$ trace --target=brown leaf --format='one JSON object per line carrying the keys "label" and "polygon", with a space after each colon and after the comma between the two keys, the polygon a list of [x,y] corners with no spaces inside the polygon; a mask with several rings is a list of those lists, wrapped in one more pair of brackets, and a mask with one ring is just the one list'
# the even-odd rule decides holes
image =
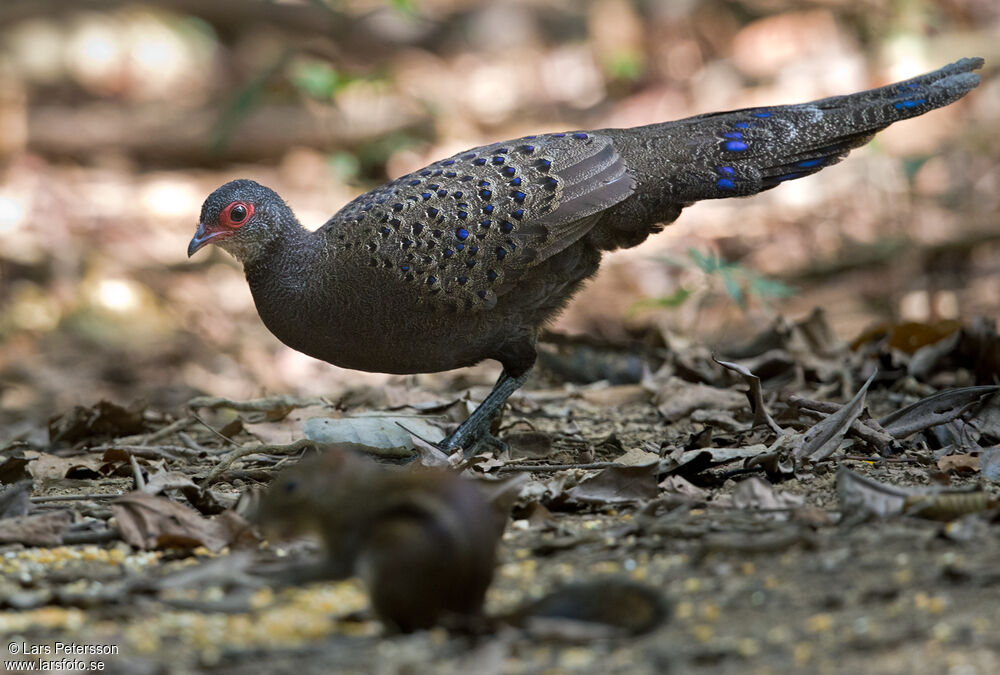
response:
{"label": "brown leaf", "polygon": [[877,374],[876,370],[869,378],[850,402],[812,427],[802,435],[800,444],[793,453],[797,459],[807,458],[812,461],[819,461],[827,458],[836,451],[851,425],[860,415],[864,408],[866,392]]}
{"label": "brown leaf", "polygon": [[979,470],[979,459],[978,455],[964,454],[947,455],[940,458],[937,463],[938,467],[942,472],[967,473],[973,473]]}
{"label": "brown leaf", "polygon": [[746,397],[741,393],[734,390],[718,388],[703,384],[691,383],[676,377],[671,377],[654,396],[654,404],[665,419],[672,421],[685,417],[697,410],[706,409],[738,410],[746,406]]}
{"label": "brown leaf", "polygon": [[127,436],[142,433],[148,429],[143,417],[143,408],[139,406],[128,408],[103,400],[91,407],[76,406],[68,412],[51,418],[48,426],[51,443],[72,443],[94,437]]}
{"label": "brown leaf", "polygon": [[990,385],[959,388],[942,391],[920,400],[878,420],[880,425],[889,433],[897,439],[903,439],[919,431],[948,422],[956,418],[984,397],[1000,391],[1000,386]]}
{"label": "brown leaf", "polygon": [[620,407],[628,404],[649,402],[651,394],[644,386],[637,384],[610,386],[592,389],[585,389],[579,394],[582,399],[592,404],[607,407]]}
{"label": "brown leaf", "polygon": [[45,453],[30,462],[28,469],[34,478],[40,480],[57,480],[65,478],[83,479],[100,477],[111,473],[111,471],[101,471],[109,466],[101,454],[92,454],[70,457],[61,457]]}
{"label": "brown leaf", "polygon": [[0,519],[3,519],[22,516],[27,514],[30,508],[30,496],[32,488],[32,482],[29,480],[24,480],[11,485],[0,488]]}
{"label": "brown leaf", "polygon": [[844,515],[857,518],[868,516],[884,517],[901,514],[905,503],[911,493],[901,488],[885,484],[863,476],[842,466],[837,473],[837,493],[840,500],[841,510]]}
{"label": "brown leaf", "polygon": [[141,491],[132,491],[116,499],[111,505],[121,537],[133,547],[146,550],[169,547],[192,548],[203,546],[216,552],[233,543],[241,535],[233,530],[230,523],[205,518],[192,509],[168,499],[151,495]]}
{"label": "brown leaf", "polygon": [[657,479],[658,463],[653,463],[639,466],[611,467],[603,470],[594,476],[583,481],[565,493],[572,500],[580,503],[607,504],[628,503],[652,499],[658,495]]}
{"label": "brown leaf", "polygon": [[55,511],[0,520],[0,542],[5,544],[18,543],[30,546],[52,547],[61,545],[63,535],[72,523],[73,517],[69,511]]}

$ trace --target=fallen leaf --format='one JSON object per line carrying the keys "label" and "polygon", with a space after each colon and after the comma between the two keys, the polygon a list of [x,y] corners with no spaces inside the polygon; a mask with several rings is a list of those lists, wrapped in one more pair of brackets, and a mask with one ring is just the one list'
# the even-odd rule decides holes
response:
{"label": "fallen leaf", "polygon": [[942,391],[922,399],[878,420],[883,429],[898,439],[903,439],[915,433],[950,421],[956,418],[984,397],[1000,391],[1000,386],[989,385],[959,388]]}
{"label": "fallen leaf", "polygon": [[653,402],[665,419],[672,421],[686,417],[696,410],[707,409],[739,410],[747,404],[744,393],[729,389],[722,389],[703,384],[693,383],[672,376],[655,394]]}
{"label": "fallen leaf", "polygon": [[580,503],[601,504],[613,504],[628,503],[652,499],[658,495],[657,479],[658,463],[653,463],[640,466],[610,467],[583,481],[565,493],[570,500]]}
{"label": "fallen leaf", "polygon": [[979,457],[971,454],[959,454],[957,455],[946,455],[940,458],[937,463],[938,467],[942,472],[967,473],[972,473],[979,470]]}
{"label": "fallen leaf", "polygon": [[887,485],[861,475],[842,466],[837,472],[837,491],[843,517],[854,519],[862,519],[868,516],[884,517],[901,514],[907,498],[912,494],[898,487]]}
{"label": "fallen leaf", "polygon": [[234,543],[238,536],[229,522],[205,518],[192,509],[169,499],[152,495],[141,491],[132,491],[121,496],[112,502],[111,509],[122,537],[131,546],[144,550],[174,547],[191,549],[203,546],[214,552]]}
{"label": "fallen leaf", "polygon": [[51,512],[28,515],[0,520],[0,543],[7,544],[17,543],[29,546],[53,547],[61,545],[63,536],[73,522],[73,516],[68,510]]}
{"label": "fallen leaf", "polygon": [[76,406],[66,413],[52,417],[48,425],[49,435],[51,443],[72,443],[93,437],[126,436],[143,433],[148,429],[143,417],[143,408],[136,406],[128,408],[103,400],[91,407]]}
{"label": "fallen leaf", "polygon": [[836,412],[832,413],[812,427],[801,436],[801,443],[795,449],[793,453],[797,459],[808,459],[813,462],[824,460],[836,451],[851,425],[860,415],[864,408],[866,392],[877,374],[876,370],[869,378],[852,399]]}
{"label": "fallen leaf", "polygon": [[29,480],[23,480],[11,485],[0,488],[0,519],[4,519],[26,515],[30,508],[30,497],[32,489],[32,482]]}
{"label": "fallen leaf", "polygon": [[435,444],[444,438],[444,433],[438,428],[421,418],[412,416],[398,416],[375,415],[337,418],[312,418],[305,421],[304,434],[306,438],[321,443],[354,443],[377,449],[380,455],[388,457],[410,457],[414,447],[411,432]]}

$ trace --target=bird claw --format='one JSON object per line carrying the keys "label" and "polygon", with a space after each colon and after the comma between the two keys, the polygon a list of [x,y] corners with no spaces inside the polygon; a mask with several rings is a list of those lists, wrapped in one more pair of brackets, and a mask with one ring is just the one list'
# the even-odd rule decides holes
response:
{"label": "bird claw", "polygon": [[463,453],[464,459],[479,454],[490,452],[498,454],[507,449],[507,444],[493,436],[490,432],[490,420],[486,419],[485,423],[467,427],[463,424],[454,432],[437,444],[437,448],[447,455],[451,455],[459,451]]}

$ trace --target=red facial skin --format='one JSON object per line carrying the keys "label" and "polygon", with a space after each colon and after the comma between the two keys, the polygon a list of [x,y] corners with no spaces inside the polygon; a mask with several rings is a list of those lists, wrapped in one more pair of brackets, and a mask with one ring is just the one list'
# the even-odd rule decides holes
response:
{"label": "red facial skin", "polygon": [[234,201],[226,206],[219,215],[218,222],[214,224],[200,223],[194,236],[189,244],[188,251],[189,257],[208,243],[213,243],[232,235],[241,227],[251,220],[254,212],[254,205],[250,203],[241,201]]}

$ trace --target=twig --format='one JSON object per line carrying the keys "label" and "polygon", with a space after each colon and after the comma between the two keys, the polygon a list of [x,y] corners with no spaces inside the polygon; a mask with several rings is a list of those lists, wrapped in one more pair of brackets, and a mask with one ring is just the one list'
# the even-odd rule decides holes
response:
{"label": "twig", "polygon": [[315,448],[317,444],[312,440],[303,438],[286,445],[262,444],[255,444],[239,447],[221,457],[218,464],[200,483],[200,487],[204,488],[210,485],[237,460],[249,455],[270,453],[275,454],[292,454],[307,448]]}
{"label": "twig", "polygon": [[129,459],[132,470],[135,483],[135,490],[143,490],[145,486],[145,481],[142,474],[142,470],[138,463],[135,454],[130,454]]}
{"label": "twig", "polygon": [[[875,448],[881,453],[892,446],[894,442],[893,437],[884,432],[880,432],[870,427],[862,420],[856,419],[851,424],[848,430],[849,434],[858,438],[869,445]],[[823,411],[819,411],[806,407],[800,407],[800,412],[810,417],[818,419],[823,419],[828,416]]]}
{"label": "twig", "polygon": [[184,445],[199,455],[209,455],[213,452],[197,443],[190,435],[185,432],[179,432],[178,435]]}
{"label": "twig", "polygon": [[230,438],[224,435],[220,432],[214,428],[201,418],[197,415],[192,414],[192,417],[210,431],[225,441],[237,447],[240,447],[238,443]]}
{"label": "twig", "polygon": [[120,497],[124,493],[112,493],[108,494],[100,493],[86,493],[84,494],[44,496],[32,497],[29,499],[33,503],[60,502],[73,501],[82,501],[106,499],[114,499]]}
{"label": "twig", "polygon": [[168,425],[154,432],[124,437],[118,439],[119,443],[130,444],[135,443],[141,445],[145,445],[161,439],[186,428],[195,422],[194,418],[189,416],[179,419]]}
{"label": "twig", "polygon": [[330,405],[329,401],[319,398],[300,398],[284,395],[247,401],[237,401],[220,397],[202,396],[191,399],[188,403],[188,407],[192,409],[203,408],[215,408],[224,407],[243,412],[272,412],[278,409],[285,409],[289,410],[317,405]]}
{"label": "twig", "polygon": [[109,528],[104,530],[73,532],[68,532],[62,535],[62,545],[87,544],[93,544],[104,543],[120,539],[120,533],[115,529]]}
{"label": "twig", "polygon": [[90,448],[90,452],[102,452],[110,450],[119,450],[127,452],[135,456],[147,458],[158,459],[164,458],[171,459],[178,459],[178,455],[187,456],[194,456],[198,453],[186,447],[181,446],[165,445],[150,446],[140,445],[126,445],[118,443],[111,443]]}
{"label": "twig", "polygon": [[618,462],[592,462],[590,463],[560,464],[520,465],[508,465],[497,468],[497,472],[519,472],[524,471],[535,472],[551,472],[574,469],[589,470],[623,467],[628,466]]}

